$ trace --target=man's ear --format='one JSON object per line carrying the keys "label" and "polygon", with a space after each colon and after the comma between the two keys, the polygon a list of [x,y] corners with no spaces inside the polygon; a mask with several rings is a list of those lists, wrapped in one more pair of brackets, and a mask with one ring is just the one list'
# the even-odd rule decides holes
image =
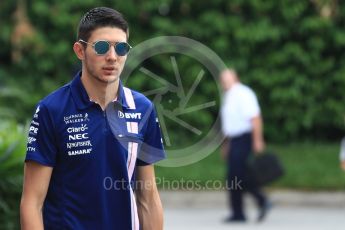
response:
{"label": "man's ear", "polygon": [[84,56],[85,52],[84,46],[80,43],[79,42],[75,42],[73,46],[73,49],[75,53],[78,58],[78,59],[83,60],[84,60]]}

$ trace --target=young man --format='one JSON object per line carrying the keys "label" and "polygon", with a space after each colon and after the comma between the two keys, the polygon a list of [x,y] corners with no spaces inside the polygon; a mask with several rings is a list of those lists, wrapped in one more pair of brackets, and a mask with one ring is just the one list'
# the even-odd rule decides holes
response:
{"label": "young man", "polygon": [[226,222],[232,222],[245,221],[246,219],[243,208],[243,190],[250,192],[255,198],[258,204],[260,212],[257,220],[260,221],[265,217],[269,204],[266,198],[259,188],[251,184],[246,180],[247,172],[246,165],[248,159],[252,153],[261,153],[265,147],[262,129],[263,124],[260,112],[260,108],[255,93],[249,87],[242,84],[239,79],[235,71],[231,69],[225,69],[220,75],[220,81],[224,91],[224,95],[221,110],[221,116],[222,130],[226,138],[225,142],[222,149],[223,158],[227,161],[228,169],[228,185],[238,181],[240,186],[233,188],[232,186],[229,191],[230,203],[232,210],[232,216],[226,219]]}
{"label": "young man", "polygon": [[121,83],[120,78],[130,47],[128,43],[128,25],[119,12],[105,7],[99,7],[91,10],[84,15],[79,24],[77,41],[73,47],[75,54],[82,62],[82,69],[71,82],[44,98],[38,105],[30,127],[24,175],[23,193],[21,203],[21,221],[22,229],[118,229],[125,230],[130,229],[159,230],[163,228],[162,208],[155,180],[153,163],[165,157],[159,125],[153,104],[141,94],[124,87]]}

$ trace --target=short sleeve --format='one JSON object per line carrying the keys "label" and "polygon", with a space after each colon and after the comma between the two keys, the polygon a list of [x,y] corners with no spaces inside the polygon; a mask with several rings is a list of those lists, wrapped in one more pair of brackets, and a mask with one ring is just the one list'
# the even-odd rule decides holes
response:
{"label": "short sleeve", "polygon": [[254,92],[250,89],[243,94],[243,99],[242,99],[244,107],[243,105],[242,109],[243,107],[243,116],[249,120],[259,115],[260,113],[260,109],[259,105],[258,100]]}
{"label": "short sleeve", "polygon": [[48,110],[43,104],[39,104],[36,109],[36,111],[31,122],[28,135],[27,146],[27,151],[25,161],[31,160],[43,165],[54,167],[56,160],[57,150],[54,132],[54,129],[52,121],[49,115]]}
{"label": "short sleeve", "polygon": [[144,136],[144,140],[140,151],[138,154],[137,165],[141,166],[155,163],[165,158],[166,157],[163,145],[163,142],[160,127],[158,118],[153,103],[149,111],[150,115],[148,116],[146,130]]}

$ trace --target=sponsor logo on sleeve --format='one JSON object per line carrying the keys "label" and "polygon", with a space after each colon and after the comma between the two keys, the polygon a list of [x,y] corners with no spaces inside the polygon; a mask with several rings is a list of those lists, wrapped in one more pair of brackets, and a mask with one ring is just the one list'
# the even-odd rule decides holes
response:
{"label": "sponsor logo on sleeve", "polygon": [[29,129],[29,134],[31,134],[35,136],[36,136],[38,132],[38,128],[32,125],[31,125]]}
{"label": "sponsor logo on sleeve", "polygon": [[33,137],[30,136],[27,138],[27,142],[29,145],[33,143],[34,141],[35,143],[37,139]]}
{"label": "sponsor logo on sleeve", "polygon": [[39,126],[39,123],[33,120],[31,121],[31,125]]}
{"label": "sponsor logo on sleeve", "polygon": [[33,147],[27,147],[27,152],[35,152],[37,150]]}
{"label": "sponsor logo on sleeve", "polygon": [[39,105],[36,109],[34,116],[35,120],[36,119],[38,118],[38,114],[40,110],[40,106]]}

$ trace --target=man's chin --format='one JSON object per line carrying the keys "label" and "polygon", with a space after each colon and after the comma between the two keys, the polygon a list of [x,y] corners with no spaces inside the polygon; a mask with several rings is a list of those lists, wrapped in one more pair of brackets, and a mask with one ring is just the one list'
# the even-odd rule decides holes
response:
{"label": "man's chin", "polygon": [[111,75],[113,76],[107,75],[106,76],[102,76],[99,80],[103,82],[104,83],[110,84],[115,82],[119,80],[119,77],[117,76]]}

